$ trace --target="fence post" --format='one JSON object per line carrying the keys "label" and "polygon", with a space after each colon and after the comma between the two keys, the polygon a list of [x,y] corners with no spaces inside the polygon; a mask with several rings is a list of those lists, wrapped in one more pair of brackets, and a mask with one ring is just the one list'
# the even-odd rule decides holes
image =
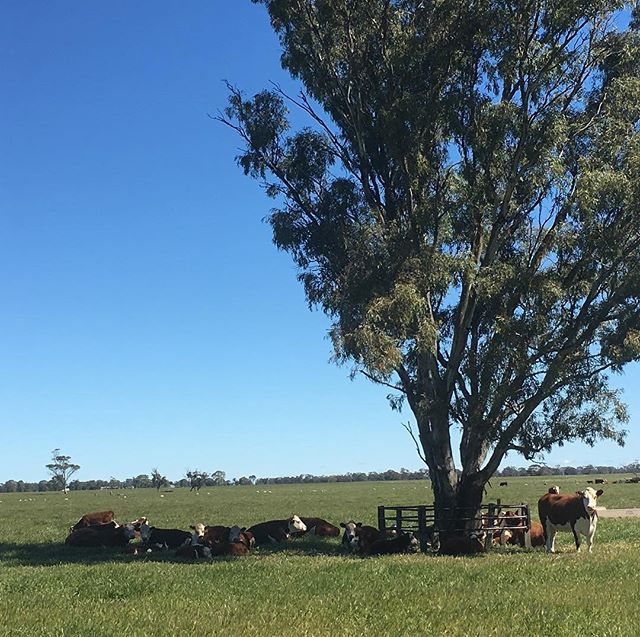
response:
{"label": "fence post", "polygon": [[382,506],[378,506],[378,527],[380,531],[386,531],[386,526],[385,507],[381,505]]}
{"label": "fence post", "polygon": [[489,551],[491,547],[493,539],[493,521],[495,517],[495,503],[489,503],[488,508],[488,516],[487,523],[488,529],[486,529],[485,546],[485,551]]}
{"label": "fence post", "polygon": [[528,504],[522,503],[523,512],[525,517],[526,528],[524,538],[526,548],[532,548],[531,542],[530,531],[531,524],[530,521],[530,515],[529,508]]}
{"label": "fence post", "polygon": [[418,526],[420,546],[421,551],[424,552],[426,551],[428,547],[426,526],[426,510],[425,506],[419,506],[418,511]]}

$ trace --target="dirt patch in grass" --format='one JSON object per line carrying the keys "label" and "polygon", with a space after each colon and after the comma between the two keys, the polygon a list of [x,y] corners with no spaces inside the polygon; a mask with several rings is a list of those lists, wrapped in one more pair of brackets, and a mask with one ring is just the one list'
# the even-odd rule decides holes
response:
{"label": "dirt patch in grass", "polygon": [[602,509],[598,508],[598,516],[602,518],[613,518],[636,517],[640,517],[640,508],[612,509],[608,509],[604,508]]}

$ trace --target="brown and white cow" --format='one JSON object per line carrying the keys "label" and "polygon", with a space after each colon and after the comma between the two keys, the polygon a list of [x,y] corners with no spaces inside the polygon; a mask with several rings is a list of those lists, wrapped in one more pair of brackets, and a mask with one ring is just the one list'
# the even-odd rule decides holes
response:
{"label": "brown and white cow", "polygon": [[230,556],[237,557],[249,555],[250,550],[248,546],[241,542],[218,542],[211,549],[212,556]]}
{"label": "brown and white cow", "polygon": [[547,551],[553,553],[556,534],[558,530],[571,530],[573,533],[577,551],[581,548],[581,535],[586,536],[589,552],[591,552],[598,519],[597,510],[597,498],[604,492],[600,489],[596,491],[589,487],[584,490],[572,495],[563,495],[548,493],[541,497],[538,502],[538,510],[540,519],[545,535]]}
{"label": "brown and white cow", "polygon": [[257,545],[283,541],[288,540],[291,534],[301,532],[305,532],[307,528],[303,521],[296,514],[291,517],[283,520],[273,520],[259,523],[247,529],[253,536]]}
{"label": "brown and white cow", "polygon": [[386,535],[378,529],[374,527],[365,525],[361,522],[357,522],[351,521],[339,523],[344,530],[342,541],[342,546],[347,550],[353,552],[359,551],[365,553],[370,545],[377,541],[386,539]]}
{"label": "brown and white cow", "polygon": [[544,530],[541,523],[537,522],[531,522],[529,529],[529,545],[527,545],[526,533],[524,529],[510,528],[507,524],[500,536],[500,545],[516,545],[523,548],[527,547],[538,547],[545,546]]}
{"label": "brown and white cow", "polygon": [[126,546],[135,535],[132,525],[119,526],[115,521],[106,524],[92,525],[87,527],[83,527],[70,532],[65,541],[65,545],[80,547],[109,547]]}
{"label": "brown and white cow", "polygon": [[339,537],[340,533],[340,529],[322,518],[312,517],[302,517],[300,518],[307,528],[306,532],[297,533],[294,535],[299,536],[309,533],[308,534],[326,537]]}
{"label": "brown and white cow", "polygon": [[95,512],[84,514],[74,525],[70,527],[70,531],[74,531],[83,528],[94,525],[111,523],[114,519],[114,511],[101,511],[99,512]]}
{"label": "brown and white cow", "polygon": [[244,544],[248,549],[252,549],[256,545],[254,534],[243,527],[235,526],[230,528],[229,536],[228,541],[231,543],[237,543]]}
{"label": "brown and white cow", "polygon": [[220,525],[208,525],[204,527],[204,533],[201,541],[206,545],[211,547],[214,544],[222,542],[229,542],[231,527]]}

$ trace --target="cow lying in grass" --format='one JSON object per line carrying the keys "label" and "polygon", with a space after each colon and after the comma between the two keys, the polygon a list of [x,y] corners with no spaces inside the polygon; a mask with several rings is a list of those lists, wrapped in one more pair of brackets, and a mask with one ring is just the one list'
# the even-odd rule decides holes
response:
{"label": "cow lying in grass", "polygon": [[111,523],[94,525],[80,528],[70,533],[65,540],[65,545],[80,547],[115,547],[127,545],[135,535],[132,525],[121,526],[112,521]]}
{"label": "cow lying in grass", "polygon": [[291,535],[297,533],[306,532],[307,528],[303,521],[296,514],[291,517],[283,520],[273,520],[257,524],[252,526],[247,529],[253,535],[256,545],[261,545],[288,540]]}
{"label": "cow lying in grass", "polygon": [[177,548],[183,545],[192,543],[194,539],[194,533],[177,529],[164,529],[151,526],[145,522],[140,527],[141,540],[144,545],[164,545],[168,548]]}
{"label": "cow lying in grass", "polygon": [[361,553],[372,556],[377,555],[404,553],[416,552],[419,547],[419,541],[413,533],[404,532],[391,539],[385,538],[376,540],[367,546]]}
{"label": "cow lying in grass", "polygon": [[438,552],[445,555],[451,555],[455,556],[476,554],[485,552],[485,546],[484,541],[487,533],[483,531],[481,532],[473,532],[468,535],[464,535],[456,534],[452,535],[446,534],[440,534]]}
{"label": "cow lying in grass", "polygon": [[114,511],[101,511],[99,512],[95,512],[84,514],[74,525],[70,527],[70,531],[73,531],[95,525],[108,524],[114,520]]}
{"label": "cow lying in grass", "polygon": [[312,517],[299,517],[306,527],[306,531],[292,533],[292,535],[297,537],[308,534],[323,537],[340,537],[340,529],[322,518]]}

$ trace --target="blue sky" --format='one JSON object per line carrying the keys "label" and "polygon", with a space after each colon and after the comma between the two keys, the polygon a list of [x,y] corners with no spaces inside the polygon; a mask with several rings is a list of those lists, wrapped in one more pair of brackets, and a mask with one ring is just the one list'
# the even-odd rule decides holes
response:
{"label": "blue sky", "polygon": [[[275,249],[263,218],[271,205],[257,185],[242,174],[233,161],[240,142],[234,133],[206,116],[226,106],[225,78],[252,94],[274,81],[295,92],[296,86],[279,67],[279,48],[263,8],[244,0],[169,2],[81,2],[20,0],[0,8],[0,138],[3,151],[0,157],[0,427],[0,479],[42,480],[51,449],[60,447],[82,466],[78,479],[125,477],[149,472],[155,466],[175,480],[189,468],[226,471],[229,476],[345,472],[421,466],[412,442],[401,427],[411,416],[390,411],[385,390],[362,379],[349,380],[349,369],[332,365],[327,319],[308,310],[290,258]],[[640,414],[640,400],[634,391],[640,375],[637,365],[615,382],[627,390],[632,432],[624,449],[604,443],[593,450],[580,445],[565,446],[546,457],[551,464],[620,464],[640,458],[640,436],[634,428]],[[527,464],[515,456],[508,463]]]}

